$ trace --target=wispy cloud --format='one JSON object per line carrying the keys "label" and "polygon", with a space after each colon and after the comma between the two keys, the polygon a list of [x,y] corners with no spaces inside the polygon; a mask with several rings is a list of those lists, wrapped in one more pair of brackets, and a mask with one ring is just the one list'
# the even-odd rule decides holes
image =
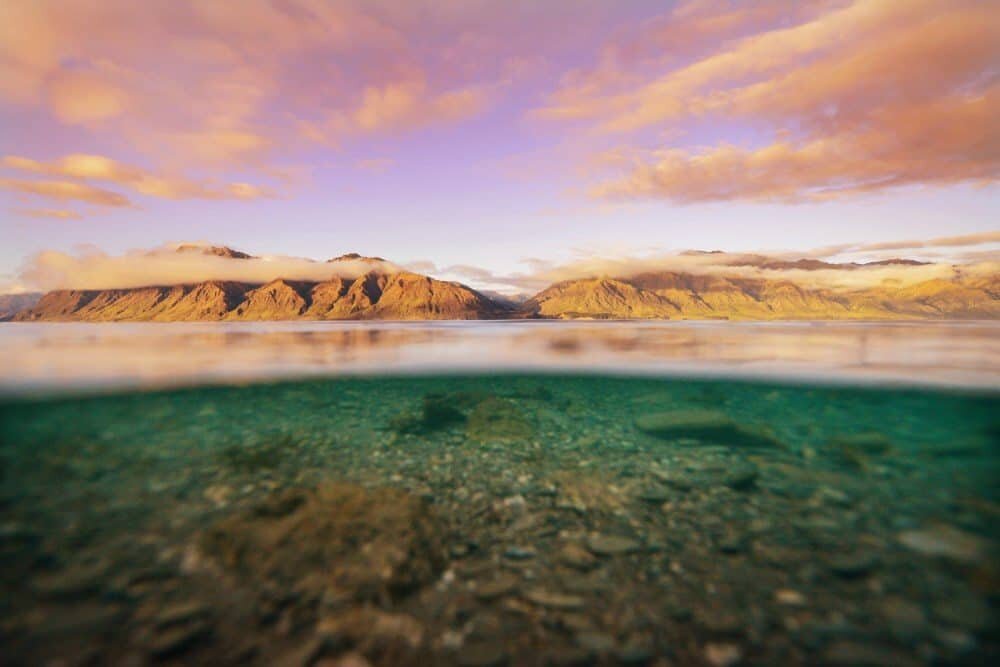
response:
{"label": "wispy cloud", "polygon": [[210,181],[197,181],[180,176],[156,174],[134,166],[127,165],[105,156],[85,154],[71,154],[49,163],[20,156],[9,155],[4,157],[0,164],[9,169],[58,177],[106,182],[130,189],[136,193],[152,197],[177,200],[182,199],[205,199],[216,200],[227,199],[250,200],[275,196],[269,189],[243,182],[218,183]]}
{"label": "wispy cloud", "polygon": [[[595,134],[638,134],[637,147],[622,174],[604,180],[591,190],[596,197],[666,199],[681,203],[728,200],[822,200],[910,185],[986,184],[1000,179],[1000,121],[995,113],[1000,97],[994,70],[1000,56],[1000,15],[995,5],[974,0],[957,0],[946,5],[932,1],[855,0],[850,2],[805,3],[791,16],[792,26],[775,20],[773,2],[734,9],[730,3],[686,2],[656,25],[661,35],[678,34],[671,27],[700,26],[690,34],[703,41],[685,47],[692,56],[682,59],[621,57],[622,47],[607,49],[597,69],[569,76],[535,117],[588,123]],[[707,119],[717,123],[736,123],[757,140],[704,146],[662,145],[648,137],[649,131],[670,132]],[[715,21],[703,8],[722,10]]]}
{"label": "wispy cloud", "polygon": [[74,220],[81,219],[83,216],[79,212],[67,209],[37,208],[16,208],[11,211],[16,215],[29,218],[44,219],[51,219]]}
{"label": "wispy cloud", "polygon": [[112,191],[88,185],[67,181],[56,181],[52,180],[34,181],[0,178],[0,189],[28,195],[32,195],[56,201],[80,201],[99,206],[110,207],[127,207],[132,205],[130,200],[123,195]]}

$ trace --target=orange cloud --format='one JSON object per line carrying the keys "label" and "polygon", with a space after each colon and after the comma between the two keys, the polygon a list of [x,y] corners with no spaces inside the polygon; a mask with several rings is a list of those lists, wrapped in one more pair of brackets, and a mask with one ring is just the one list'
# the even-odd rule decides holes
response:
{"label": "orange cloud", "polygon": [[37,0],[0,3],[0,100],[47,111],[60,123],[114,133],[160,163],[261,167],[277,152],[290,152],[305,143],[336,143],[376,133],[414,130],[430,124],[455,122],[481,112],[490,101],[489,91],[507,76],[505,61],[482,51],[500,42],[466,37],[492,28],[489,16],[503,14],[485,6],[468,7],[425,0],[402,5],[354,0],[244,0],[237,11],[225,3],[157,0],[136,3],[129,0]]}
{"label": "orange cloud", "polygon": [[871,115],[872,129],[863,132],[851,128],[798,144],[779,141],[755,150],[725,145],[698,152],[672,149],[653,153],[650,160],[640,160],[624,177],[597,185],[591,192],[597,197],[614,199],[665,198],[684,203],[741,199],[750,200],[820,200],[905,185],[947,185],[970,181],[986,183],[996,180],[1000,163],[1000,123],[995,112],[1000,100],[1000,85],[984,95],[963,101],[948,99],[902,110],[893,109],[889,118],[879,113]]}
{"label": "orange cloud", "polygon": [[19,208],[11,211],[16,214],[24,217],[44,219],[61,219],[65,220],[76,219],[80,219],[84,216],[75,211],[64,209],[51,209],[45,208],[39,209]]}
{"label": "orange cloud", "polygon": [[43,162],[19,156],[5,156],[0,163],[4,166],[16,170],[74,179],[104,181],[127,187],[140,194],[153,197],[176,200],[185,199],[232,199],[249,200],[274,196],[268,189],[245,183],[216,184],[199,182],[176,176],[171,177],[159,176],[134,166],[125,165],[105,156],[82,154],[73,154],[52,162]]}
{"label": "orange cloud", "polygon": [[64,72],[55,77],[48,85],[49,104],[56,117],[68,124],[84,124],[111,119],[125,112],[128,104],[128,96],[122,89],[98,75],[91,72]]}
{"label": "orange cloud", "polygon": [[126,207],[131,205],[130,199],[116,192],[87,185],[66,181],[30,181],[11,179],[0,179],[0,189],[38,196],[59,201],[81,201],[99,206],[114,207]]}
{"label": "orange cloud", "polygon": [[756,20],[768,12],[735,11],[732,17],[741,27],[723,26],[737,34],[750,24],[753,32],[729,42],[717,42],[718,26],[706,30],[707,41],[693,50],[708,50],[683,64],[660,59],[652,71],[618,61],[586,76],[569,77],[534,116],[555,119],[590,119],[594,134],[656,132],[675,135],[696,120],[737,121],[746,132],[774,134],[775,139],[752,147],[725,145],[684,147],[675,140],[666,148],[634,152],[645,157],[632,161],[626,173],[592,188],[596,196],[618,198],[664,198],[680,202],[738,199],[796,200],[825,198],[917,184],[991,183],[1000,176],[1000,122],[994,112],[998,94],[993,73],[1000,58],[1000,11],[994,3],[958,0],[945,6],[932,0],[856,0],[812,6],[815,16],[802,18],[792,26],[767,29]]}

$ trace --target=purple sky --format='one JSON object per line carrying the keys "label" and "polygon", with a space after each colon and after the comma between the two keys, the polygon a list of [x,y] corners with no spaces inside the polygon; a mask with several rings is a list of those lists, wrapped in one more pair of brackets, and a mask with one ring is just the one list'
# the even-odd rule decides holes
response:
{"label": "purple sky", "polygon": [[21,285],[20,268],[41,250],[75,251],[89,244],[111,254],[177,241],[202,240],[255,252],[325,258],[351,251],[381,255],[400,263],[467,264],[504,274],[525,269],[523,258],[566,261],[583,254],[615,257],[686,248],[745,250],[809,249],[843,243],[929,238],[1000,230],[996,182],[1000,169],[999,83],[1000,11],[995,3],[871,0],[619,2],[601,0],[534,2],[251,0],[244,2],[145,2],[68,0],[2,3],[0,27],[0,288]]}

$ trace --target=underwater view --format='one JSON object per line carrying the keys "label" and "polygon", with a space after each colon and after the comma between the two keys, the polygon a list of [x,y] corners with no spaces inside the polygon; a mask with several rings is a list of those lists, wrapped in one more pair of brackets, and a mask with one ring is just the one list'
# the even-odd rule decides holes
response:
{"label": "underwater view", "polygon": [[[979,323],[902,325],[739,325],[592,323],[188,325],[26,325],[3,329],[5,370],[0,401],[0,642],[4,665],[573,665],[993,665],[998,657],[1000,421],[996,325]],[[209,351],[221,362],[211,369],[203,362]],[[305,377],[304,359],[322,376]],[[860,361],[858,336],[870,342]]]}

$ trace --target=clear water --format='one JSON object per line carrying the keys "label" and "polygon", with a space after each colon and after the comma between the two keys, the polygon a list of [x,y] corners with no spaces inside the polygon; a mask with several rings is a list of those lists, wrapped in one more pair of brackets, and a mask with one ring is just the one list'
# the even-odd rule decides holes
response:
{"label": "clear water", "polygon": [[994,325],[514,325],[114,325],[5,327],[0,408],[0,639],[4,664],[419,665],[686,664],[995,664],[997,653],[1000,400]]}

